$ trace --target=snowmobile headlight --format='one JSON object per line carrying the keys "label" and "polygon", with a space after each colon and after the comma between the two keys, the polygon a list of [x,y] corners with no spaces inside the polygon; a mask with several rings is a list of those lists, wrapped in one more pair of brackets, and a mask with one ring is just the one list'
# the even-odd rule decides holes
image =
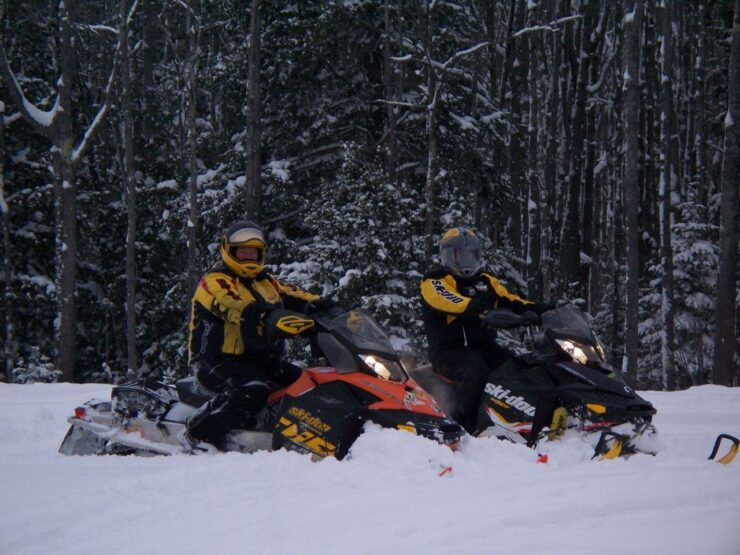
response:
{"label": "snowmobile headlight", "polygon": [[359,354],[359,357],[367,368],[373,373],[382,379],[402,383],[406,382],[408,376],[401,363],[397,361],[374,354]]}
{"label": "snowmobile headlight", "polygon": [[584,346],[569,340],[556,339],[556,341],[561,348],[575,361],[581,364],[586,364],[589,358],[584,350]]}
{"label": "snowmobile headlight", "polygon": [[379,357],[372,355],[361,355],[361,357],[367,366],[381,378],[386,380],[390,380],[392,376],[391,372],[386,365],[390,361],[386,361]]}

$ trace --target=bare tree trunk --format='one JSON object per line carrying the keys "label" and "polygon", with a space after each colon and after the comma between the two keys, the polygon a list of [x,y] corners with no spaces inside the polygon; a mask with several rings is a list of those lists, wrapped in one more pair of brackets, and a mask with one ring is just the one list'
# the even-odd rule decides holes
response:
{"label": "bare tree trunk", "polygon": [[504,44],[504,50],[502,67],[499,94],[499,104],[503,105],[505,100],[507,83],[513,62],[512,49],[514,23],[517,9],[517,0],[510,0],[510,6],[507,21],[507,29],[506,40]]}
{"label": "bare tree trunk", "polygon": [[[586,255],[581,265],[581,285],[583,289],[587,312],[592,313],[596,308],[596,301],[594,297],[595,284],[598,271],[595,265],[597,247],[595,243],[595,236],[597,229],[598,211],[595,207],[594,198],[596,193],[594,189],[596,148],[595,134],[597,113],[596,106],[587,99],[586,105],[584,178],[583,197],[583,223],[581,251]],[[587,80],[587,91],[590,98],[592,85],[599,79],[601,66],[597,46],[601,43],[606,32],[608,15],[607,6],[600,4],[599,23],[590,36],[589,54],[590,59]]]}
{"label": "bare tree trunk", "polygon": [[[396,87],[394,83],[393,72],[391,57],[391,39],[393,30],[391,19],[390,0],[384,0],[384,36],[383,40],[384,68],[384,95],[386,100],[394,100]],[[386,103],[387,132],[387,146],[386,169],[388,177],[391,182],[395,182],[399,156],[396,129],[396,111],[393,105]]]}
{"label": "bare tree trunk", "polygon": [[[523,206],[527,191],[525,176],[525,169],[527,152],[524,138],[525,120],[525,112],[522,107],[522,100],[526,95],[527,54],[526,49],[526,37],[518,38],[510,37],[508,41],[507,54],[510,60],[516,58],[516,64],[511,63],[510,96],[511,130],[510,143],[508,147],[511,197],[507,195],[503,205],[505,213],[509,218],[507,225],[507,232],[508,238],[516,254],[524,259],[523,238],[523,220],[525,216],[527,207]],[[515,9],[514,20],[515,29],[523,26],[524,18],[524,3],[519,2],[520,8]],[[524,273],[524,268],[518,267],[518,271]]]}
{"label": "bare tree trunk", "polygon": [[736,305],[733,301],[736,297],[735,281],[736,277],[738,241],[737,234],[738,194],[738,183],[740,152],[738,124],[740,120],[740,0],[736,0],[730,59],[728,97],[728,108],[724,122],[724,156],[722,168],[720,231],[720,256],[717,286],[715,346],[714,365],[714,383],[731,386],[739,384],[740,374],[735,357],[736,347]]}
{"label": "bare tree trunk", "polygon": [[[557,186],[558,147],[560,143],[558,135],[558,117],[560,104],[560,76],[562,60],[562,38],[561,33],[550,33],[552,60],[549,96],[547,112],[545,157],[543,170],[544,186],[542,218],[543,237],[551,237],[553,228],[552,213]],[[550,286],[553,276],[552,269],[551,240],[547,239],[542,241],[541,268],[542,266],[540,291],[549,298]],[[551,19],[561,14],[562,6],[560,0],[552,0]]]}
{"label": "bare tree trunk", "polygon": [[71,25],[68,5],[60,1],[60,37],[62,84],[59,90],[59,105],[61,112],[55,120],[55,124],[52,128],[53,158],[53,165],[55,169],[56,249],[57,273],[55,283],[57,294],[58,316],[56,321],[57,367],[61,371],[64,380],[70,382],[74,381],[74,367],[76,355],[77,299],[76,285],[77,275],[77,226],[76,165],[71,158],[74,144],[71,102],[71,87],[76,63],[72,46]]}
{"label": "bare tree trunk", "polygon": [[595,3],[588,0],[584,0],[582,6],[583,19],[580,24],[580,41],[582,53],[578,58],[578,70],[575,91],[575,97],[571,113],[571,121],[572,129],[569,158],[570,162],[566,204],[563,219],[561,236],[560,263],[565,294],[572,299],[583,298],[583,289],[580,282],[581,248],[581,225],[580,210],[584,147],[585,147],[587,83],[589,72],[590,58],[595,46],[593,36]]}
{"label": "bare tree trunk", "polygon": [[644,90],[642,97],[644,102],[643,127],[643,144],[644,162],[642,170],[643,179],[638,214],[638,226],[651,240],[641,242],[641,263],[644,268],[646,262],[651,262],[659,256],[657,247],[658,239],[660,235],[657,194],[658,170],[656,163],[659,156],[659,127],[656,116],[656,104],[659,97],[659,89],[660,83],[656,71],[653,52],[657,41],[655,25],[647,14],[651,14],[655,11],[654,0],[646,0],[645,5],[643,52],[645,60],[643,64],[644,74]]}
{"label": "bare tree trunk", "polygon": [[189,178],[188,192],[189,202],[188,241],[188,292],[193,293],[199,279],[197,239],[198,240],[199,209],[197,193],[197,177],[198,173],[197,158],[196,97],[197,79],[198,35],[195,28],[196,23],[193,12],[196,8],[196,1],[187,6],[186,25],[189,48],[186,66],[187,92],[187,134],[189,151],[188,156]]}
{"label": "bare tree trunk", "polygon": [[671,224],[672,212],[672,196],[676,161],[673,155],[673,102],[672,87],[673,75],[672,14],[673,0],[664,0],[662,26],[662,51],[661,80],[662,84],[661,103],[661,158],[663,163],[660,184],[660,209],[662,278],[662,297],[661,310],[663,322],[662,353],[663,386],[669,391],[675,389],[675,372],[674,339],[675,315],[673,281],[673,257]]}
{"label": "bare tree trunk", "polygon": [[624,97],[624,176],[625,204],[624,208],[627,264],[626,296],[625,363],[627,374],[633,381],[637,381],[637,361],[639,354],[639,337],[638,333],[639,313],[639,278],[640,272],[638,215],[640,178],[639,141],[639,116],[640,34],[643,8],[641,0],[626,3],[624,18],[624,81],[623,85]]}
{"label": "bare tree trunk", "polygon": [[129,58],[129,46],[128,37],[129,33],[128,10],[129,0],[120,0],[120,11],[119,40],[121,56],[120,84],[121,136],[123,148],[124,167],[122,173],[125,194],[127,215],[126,256],[126,330],[127,352],[127,368],[129,377],[133,377],[138,367],[137,362],[136,335],[136,269],[135,265],[136,247],[136,186],[134,162],[133,129],[133,120],[131,110],[131,76]]}
{"label": "bare tree trunk", "polygon": [[706,132],[705,97],[704,91],[706,54],[705,34],[707,15],[708,11],[702,1],[698,6],[696,40],[697,55],[695,59],[695,89],[694,98],[696,109],[696,123],[694,127],[695,133],[694,138],[695,172],[693,177],[696,189],[698,202],[703,205],[707,206],[707,180],[706,171],[707,149],[705,137]]}
{"label": "bare tree trunk", "polygon": [[425,223],[424,227],[425,239],[425,256],[427,260],[431,260],[433,249],[433,236],[435,220],[435,183],[437,175],[438,157],[437,126],[437,118],[438,102],[441,84],[438,80],[436,72],[432,62],[432,34],[433,30],[432,15],[432,5],[426,5],[423,9],[417,0],[416,4],[417,18],[422,46],[426,58],[427,76],[426,130],[428,145],[426,178],[425,189]]}
{"label": "bare tree trunk", "polygon": [[249,65],[249,72],[247,85],[248,131],[248,153],[246,179],[247,197],[247,215],[259,223],[261,216],[261,199],[262,195],[261,180],[261,119],[260,38],[261,31],[260,22],[260,14],[261,0],[252,0],[250,14]]}
{"label": "bare tree trunk", "polygon": [[2,268],[1,266],[3,287],[2,303],[3,309],[3,319],[2,324],[4,332],[3,359],[3,371],[0,378],[4,377],[9,384],[13,381],[12,371],[15,365],[16,353],[13,322],[14,320],[12,296],[12,286],[13,270],[10,247],[10,211],[5,197],[4,180],[4,164],[5,154],[4,131],[5,104],[0,100],[0,215],[2,219],[3,245]]}
{"label": "bare tree trunk", "polygon": [[541,299],[543,295],[538,277],[541,266],[542,239],[543,235],[541,215],[543,211],[541,196],[540,170],[537,162],[538,143],[538,118],[539,108],[537,84],[541,68],[537,59],[536,52],[544,46],[544,42],[541,37],[530,36],[528,41],[529,55],[530,60],[528,76],[529,92],[529,115],[528,134],[529,143],[527,181],[529,191],[528,196],[531,201],[532,208],[527,204],[528,221],[527,234],[527,254],[526,258],[527,268],[528,294],[533,298]]}

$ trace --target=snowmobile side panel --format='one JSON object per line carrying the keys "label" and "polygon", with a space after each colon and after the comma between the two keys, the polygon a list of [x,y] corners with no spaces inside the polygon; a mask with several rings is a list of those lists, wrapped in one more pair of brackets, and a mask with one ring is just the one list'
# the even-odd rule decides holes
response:
{"label": "snowmobile side panel", "polygon": [[107,440],[101,438],[93,432],[73,424],[70,427],[60,447],[58,452],[65,455],[96,455],[100,453],[105,445]]}
{"label": "snowmobile side panel", "polygon": [[298,379],[286,388],[274,392],[269,395],[267,403],[269,405],[276,403],[285,395],[289,395],[293,397],[297,397],[307,392],[316,387],[317,383],[314,379],[311,369],[303,371]]}
{"label": "snowmobile side panel", "polygon": [[273,449],[284,447],[312,453],[320,457],[333,456],[340,459],[344,456],[355,439],[364,420],[364,408],[347,386],[339,381],[317,386],[299,397],[283,396],[276,418],[274,433]]}
{"label": "snowmobile side panel", "polygon": [[357,372],[340,374],[335,372],[313,374],[313,378],[318,384],[323,384],[340,381],[368,392],[377,398],[376,402],[368,407],[373,410],[412,410],[416,412],[441,417],[445,415],[431,396],[417,385],[415,381],[409,380],[404,383],[376,379],[362,372]]}

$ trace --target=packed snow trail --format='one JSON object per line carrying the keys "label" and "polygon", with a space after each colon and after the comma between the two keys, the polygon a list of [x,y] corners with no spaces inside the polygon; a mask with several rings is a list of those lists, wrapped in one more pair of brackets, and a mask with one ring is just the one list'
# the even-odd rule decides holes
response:
{"label": "packed snow trail", "polygon": [[[0,555],[83,554],[292,554],[559,554],[677,554],[728,555],[740,552],[740,459],[727,466],[706,460],[716,435],[723,432],[740,437],[740,388],[704,386],[677,393],[645,392],[658,411],[654,421],[664,447],[658,457],[639,455],[626,460],[592,462],[590,449],[576,439],[546,445],[549,463],[538,465],[535,451],[493,439],[468,439],[458,453],[403,431],[371,429],[354,446],[350,460],[313,462],[308,457],[288,452],[160,457],[67,457],[56,454],[73,408],[92,397],[108,398],[110,387],[97,385],[41,384],[27,386],[0,384]],[[448,466],[452,471],[438,476]]]}

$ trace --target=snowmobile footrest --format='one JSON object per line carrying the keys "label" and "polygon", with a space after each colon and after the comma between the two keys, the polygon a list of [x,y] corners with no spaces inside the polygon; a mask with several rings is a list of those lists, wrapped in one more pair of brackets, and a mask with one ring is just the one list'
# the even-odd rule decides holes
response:
{"label": "snowmobile footrest", "polygon": [[728,434],[719,434],[716,440],[708,460],[713,460],[718,453],[721,444],[724,438],[732,442],[732,444],[727,453],[718,459],[717,462],[721,464],[730,464],[737,454],[740,447],[740,440]]}

